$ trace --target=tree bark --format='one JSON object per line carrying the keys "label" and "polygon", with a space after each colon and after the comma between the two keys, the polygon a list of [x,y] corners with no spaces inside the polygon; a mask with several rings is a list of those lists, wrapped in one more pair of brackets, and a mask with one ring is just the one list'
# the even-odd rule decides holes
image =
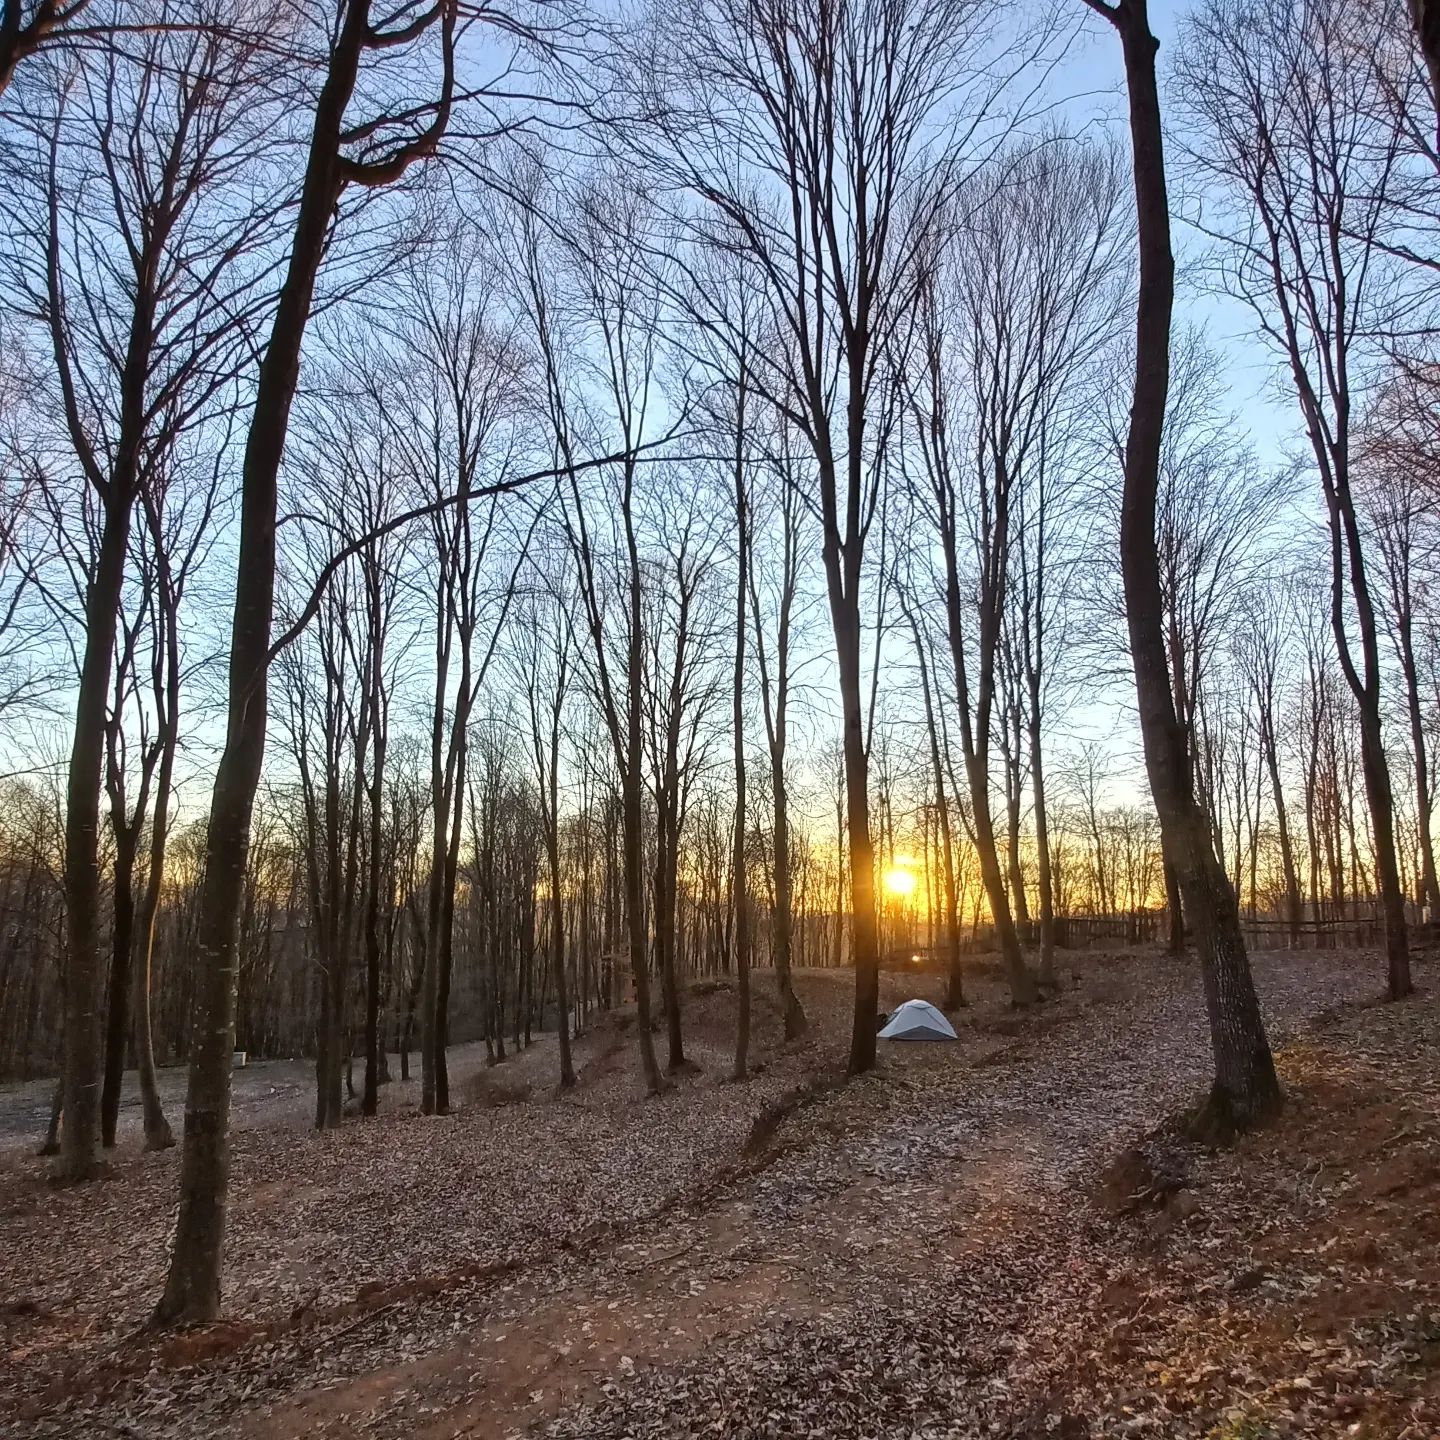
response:
{"label": "tree bark", "polygon": [[1021,819],[1023,792],[1022,758],[1019,709],[1017,704],[1004,706],[1003,722],[1007,738],[1004,748],[1007,828],[1007,870],[1015,923],[1020,934],[1025,940],[1033,940],[1032,925],[1021,854]]}
{"label": "tree bark", "polygon": [[138,948],[134,968],[133,1025],[146,1151],[170,1149],[176,1142],[159,1098],[154,1052],[151,1000],[156,930],[165,874],[170,820],[170,801],[179,736],[179,712],[181,672],[178,621],[180,586],[175,582],[164,540],[158,504],[148,497],[144,505],[155,553],[159,594],[157,606],[163,631],[163,676],[155,685],[156,706],[159,717],[159,761],[152,818],[147,879],[136,918],[135,941]]}
{"label": "tree bark", "polygon": [[1037,693],[1032,698],[1029,738],[1031,774],[1035,823],[1035,838],[1037,857],[1037,884],[1040,914],[1040,952],[1037,976],[1040,985],[1053,989],[1059,984],[1055,963],[1055,924],[1053,880],[1050,847],[1047,798],[1045,785]]}
{"label": "tree bark", "polygon": [[1259,696],[1262,747],[1276,813],[1278,836],[1286,894],[1285,904],[1289,941],[1292,948],[1299,946],[1301,937],[1302,907],[1299,881],[1287,809],[1279,767],[1277,738],[1274,727],[1273,702],[1267,691]]}
{"label": "tree bark", "polygon": [[651,1029],[651,1004],[644,904],[642,797],[643,734],[642,724],[643,618],[641,572],[632,513],[633,471],[626,476],[623,510],[629,563],[627,672],[624,765],[622,773],[622,834],[625,907],[631,969],[636,995],[637,1025],[643,1072],[649,1094],[658,1094],[663,1089]]}
{"label": "tree bark", "polygon": [[136,855],[139,838],[139,816],[131,825],[123,825],[115,834],[116,850],[112,904],[112,951],[106,1010],[103,1079],[101,1098],[101,1139],[105,1149],[115,1146],[127,1043],[129,1038],[135,908],[133,887]]}
{"label": "tree bark", "polygon": [[101,991],[99,829],[106,714],[133,499],[130,486],[112,476],[106,497],[95,572],[88,585],[85,605],[86,641],[78,690],[67,787],[64,882],[67,951],[66,958],[63,1094],[58,1178],[78,1182],[95,1174],[101,1115],[101,1031],[98,1011]]}
{"label": "tree bark", "polygon": [[1166,858],[1161,864],[1166,897],[1167,951],[1173,955],[1182,953],[1185,947],[1186,931],[1182,896],[1176,866]]}
{"label": "tree bark", "polygon": [[1436,108],[1440,112],[1440,0],[1408,0],[1410,15],[1418,47],[1426,65],[1431,84],[1433,98]]}
{"label": "tree bark", "polygon": [[876,1055],[876,1022],[879,992],[879,957],[868,792],[868,756],[863,733],[859,653],[860,624],[855,589],[840,595],[832,585],[830,594],[832,621],[836,642],[842,704],[845,806],[848,829],[853,961],[857,977],[849,1065],[850,1074],[860,1074],[874,1067]]}
{"label": "tree bark", "polygon": [[795,990],[792,969],[794,926],[788,786],[782,769],[776,770],[772,751],[773,854],[775,895],[772,937],[777,987],[781,1002],[785,1039],[792,1040],[804,1033],[808,1019]]}
{"label": "tree bark", "polygon": [[1406,688],[1407,712],[1410,726],[1416,797],[1417,825],[1421,865],[1421,883],[1422,897],[1432,921],[1440,919],[1440,882],[1437,873],[1431,825],[1434,805],[1428,763],[1428,744],[1420,695],[1418,668],[1414,652],[1413,623],[1409,613],[1399,615],[1397,626],[1401,662]]}
{"label": "tree bark", "polygon": [[[156,788],[147,881],[135,928],[138,962],[135,966],[133,1007],[135,1043],[146,1151],[170,1149],[176,1142],[160,1101],[154,1054],[151,1000],[156,927],[164,877],[169,821],[169,800],[178,732],[173,707],[168,718]],[[172,702],[178,698],[178,652],[170,669]],[[174,626],[170,626],[173,645]]]}
{"label": "tree bark", "polygon": [[1386,949],[1388,998],[1397,1001],[1412,993],[1404,894],[1399,875],[1394,837],[1394,808],[1388,761],[1384,748],[1377,694],[1375,707],[1363,706],[1361,716],[1361,761],[1371,812],[1377,885],[1381,896]]}
{"label": "tree bark", "polygon": [[736,420],[735,499],[737,530],[737,581],[732,699],[733,781],[735,789],[732,853],[732,903],[735,915],[735,947],[737,994],[737,1025],[733,1077],[738,1081],[747,1077],[751,1019],[750,973],[749,966],[750,926],[746,868],[746,773],[744,713],[745,644],[749,546],[749,512],[744,473],[745,387],[741,382]]}
{"label": "tree bark", "polygon": [[[563,883],[560,847],[559,776],[561,721],[567,671],[564,660],[557,658],[555,692],[550,698],[550,720],[547,765],[539,778],[545,790],[545,837],[550,876],[551,957],[556,979],[557,1021],[561,1089],[573,1088],[576,1079],[571,1051],[569,986],[566,965]],[[539,724],[538,706],[532,706],[532,722]],[[541,743],[539,735],[535,737],[537,751]]]}
{"label": "tree bark", "polygon": [[773,960],[786,1040],[796,1039],[807,1027],[805,1012],[794,989],[792,970],[794,909],[788,780],[786,770],[790,676],[790,634],[797,584],[799,556],[795,502],[786,477],[782,501],[782,577],[774,657],[775,667],[773,697],[753,554],[753,526],[747,523],[745,569],[753,620],[769,757],[773,812],[772,843],[774,898],[772,925]]}
{"label": "tree bark", "polygon": [[[382,1064],[380,1040],[381,941],[381,904],[384,778],[387,746],[386,719],[376,713],[372,765],[369,789],[370,826],[365,924],[366,967],[365,1074],[361,1109],[364,1116],[373,1117],[377,1113]],[[384,703],[380,693],[380,646],[383,636],[378,628],[372,635],[372,697],[377,709]]]}

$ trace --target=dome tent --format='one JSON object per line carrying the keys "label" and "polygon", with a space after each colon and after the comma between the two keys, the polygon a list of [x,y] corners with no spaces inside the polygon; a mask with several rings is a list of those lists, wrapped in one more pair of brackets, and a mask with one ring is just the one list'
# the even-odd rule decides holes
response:
{"label": "dome tent", "polygon": [[911,999],[902,1003],[892,1014],[877,1038],[895,1040],[923,1041],[957,1040],[957,1035],[949,1021],[937,1007],[921,999]]}

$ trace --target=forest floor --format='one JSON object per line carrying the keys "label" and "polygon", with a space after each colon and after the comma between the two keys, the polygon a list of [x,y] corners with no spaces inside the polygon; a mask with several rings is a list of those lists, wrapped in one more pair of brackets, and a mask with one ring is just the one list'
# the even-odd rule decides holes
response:
{"label": "forest floor", "polygon": [[[782,1437],[1154,1436],[1244,1440],[1333,1434],[1404,1440],[1440,1435],[1440,1005],[1428,960],[1418,967],[1422,993],[1401,1005],[1377,1004],[1383,968],[1374,954],[1260,954],[1255,972],[1289,1098],[1278,1123],[1226,1150],[1203,1150],[1176,1137],[1171,1119],[1202,1092],[1209,1061],[1197,968],[1155,955],[1069,955],[1064,994],[1027,1015],[1010,1010],[995,976],[977,971],[955,1045],[887,1045],[874,1075],[842,1081],[851,976],[816,972],[799,978],[812,1028],[785,1045],[766,973],[757,975],[756,1076],[728,1082],[732,995],[721,987],[687,995],[687,1045],[695,1067],[656,1100],[642,1097],[632,1016],[611,1017],[577,1044],[578,1088],[557,1095],[553,1038],[490,1070],[475,1051],[451,1059],[456,1114],[419,1117],[412,1083],[387,1085],[381,1118],[322,1135],[304,1130],[311,1096],[248,1071],[235,1139],[224,1323],[169,1337],[147,1330],[173,1219],[177,1159],[121,1143],[105,1180],[56,1190],[31,1151],[0,1131],[0,1436],[171,1437],[630,1440],[709,1436]],[[885,976],[882,1003],[939,991],[933,977]]]}

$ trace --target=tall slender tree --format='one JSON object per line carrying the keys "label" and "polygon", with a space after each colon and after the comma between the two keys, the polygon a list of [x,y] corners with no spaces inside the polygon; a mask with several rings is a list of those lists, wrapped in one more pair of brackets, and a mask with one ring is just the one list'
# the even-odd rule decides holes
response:
{"label": "tall slender tree", "polygon": [[[196,939],[200,978],[186,1105],[178,1218],[166,1283],[155,1317],[161,1323],[208,1321],[219,1312],[229,1166],[230,1065],[234,1030],[238,931],[252,815],[265,744],[275,582],[277,483],[305,333],[337,205],[350,186],[373,188],[395,183],[416,161],[433,154],[448,126],[454,99],[458,9],[453,0],[440,0],[431,8],[408,4],[377,22],[371,0],[341,0],[329,30],[289,257],[268,339],[262,351],[242,468],[236,593],[231,637],[226,739],[214,780]],[[400,100],[360,121],[346,120],[363,65],[383,67],[386,56],[406,55],[429,42],[437,49],[438,86],[431,97]]]}
{"label": "tall slender tree", "polygon": [[1151,30],[1146,0],[1083,0],[1112,26],[1121,44],[1129,103],[1139,254],[1134,390],[1124,457],[1124,488],[1119,542],[1130,644],[1147,773],[1169,860],[1175,866],[1202,967],[1215,1073],[1202,1124],[1215,1131],[1248,1128],[1269,1116],[1281,1103],[1281,1093],[1253,982],[1235,895],[1214,852],[1208,820],[1194,793],[1183,733],[1175,713],[1162,624],[1163,605],[1156,542],[1156,509],[1169,372],[1174,273],[1161,115],[1155,61],[1158,44]]}

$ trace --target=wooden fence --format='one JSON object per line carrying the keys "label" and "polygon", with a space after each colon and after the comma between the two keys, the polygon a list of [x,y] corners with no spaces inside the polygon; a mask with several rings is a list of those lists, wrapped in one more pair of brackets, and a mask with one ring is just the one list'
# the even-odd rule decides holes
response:
{"label": "wooden fence", "polygon": [[[1247,947],[1254,951],[1383,948],[1384,922],[1373,903],[1362,902],[1358,913],[1346,915],[1304,915],[1295,934],[1289,921],[1271,916],[1241,915],[1241,926]],[[1168,913],[1162,908],[1117,914],[1056,916],[1056,943],[1060,949],[1082,951],[1092,948],[1124,949],[1165,944],[1169,933]],[[931,944],[917,935],[911,944],[889,936],[881,954],[881,967],[890,971],[942,973],[947,963],[943,944]],[[997,948],[992,924],[967,925],[961,941],[961,953],[967,956],[993,955]],[[1440,928],[1425,919],[1417,907],[1407,907],[1412,947],[1440,949]],[[1038,922],[1022,928],[1021,939],[1028,948],[1038,945]]]}
{"label": "wooden fence", "polygon": [[[1241,915],[1241,926],[1247,946],[1255,950],[1372,948],[1383,944],[1384,931],[1383,919],[1367,907],[1367,913],[1347,916],[1305,916],[1296,930],[1287,919]],[[1081,949],[1099,944],[1135,946],[1163,941],[1168,933],[1168,919],[1165,911],[1155,910],[1115,916],[1086,916],[1056,917],[1056,943],[1064,948]],[[1412,923],[1412,931],[1421,929]]]}

